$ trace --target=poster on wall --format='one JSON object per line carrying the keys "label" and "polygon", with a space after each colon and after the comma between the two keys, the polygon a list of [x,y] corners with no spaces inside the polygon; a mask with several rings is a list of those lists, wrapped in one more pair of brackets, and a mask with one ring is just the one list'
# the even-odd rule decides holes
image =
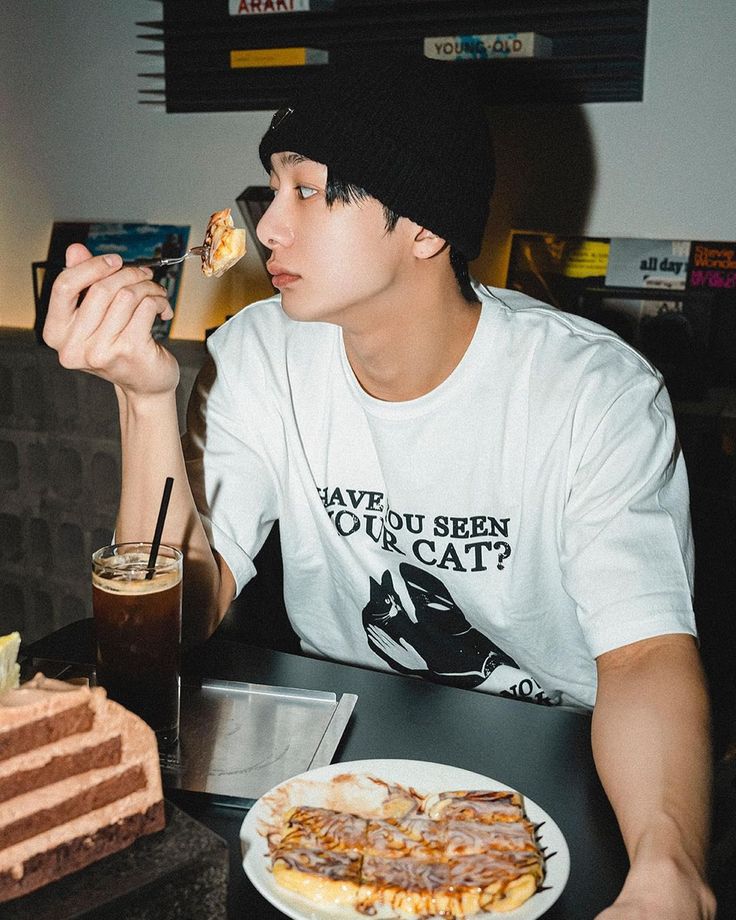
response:
{"label": "poster on wall", "polygon": [[[186,252],[190,227],[181,225],[107,221],[109,222],[54,222],[46,262],[33,262],[35,308],[36,312],[35,329],[37,340],[42,342],[42,333],[53,283],[64,267],[66,248],[74,242],[83,243],[93,255],[119,252],[125,263],[145,259],[172,258]],[[175,311],[183,263],[175,265],[153,268],[153,279],[164,288],[173,311]],[[168,338],[172,320],[162,320],[157,316],[152,328],[152,336],[159,340]]]}

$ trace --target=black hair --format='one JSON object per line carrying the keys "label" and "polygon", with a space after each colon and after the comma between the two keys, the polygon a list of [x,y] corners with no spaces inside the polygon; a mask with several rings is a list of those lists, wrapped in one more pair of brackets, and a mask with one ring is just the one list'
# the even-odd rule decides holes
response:
{"label": "black hair", "polygon": [[[325,193],[326,202],[329,208],[336,202],[349,205],[371,197],[366,190],[352,183],[345,182],[337,177],[332,176],[328,168],[328,175]],[[470,280],[467,258],[456,248],[450,245],[449,254],[449,259],[461,294],[466,301],[474,304],[479,302]],[[386,230],[389,234],[395,229],[400,216],[384,204],[383,209]]]}

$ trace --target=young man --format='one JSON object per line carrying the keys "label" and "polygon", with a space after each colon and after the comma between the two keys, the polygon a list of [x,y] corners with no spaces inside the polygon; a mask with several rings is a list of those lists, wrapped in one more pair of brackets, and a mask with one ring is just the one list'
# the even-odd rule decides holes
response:
{"label": "young man", "polygon": [[493,182],[490,139],[478,103],[438,65],[424,64],[405,74],[397,68],[345,72],[326,86],[316,85],[275,116],[259,150],[276,196],[258,227],[279,296],[243,310],[209,340],[212,362],[202,373],[192,401],[183,452],[180,445],[174,396],[179,371],[172,356],[149,337],[152,319],[170,309],[148,272],[73,246],[52,295],[45,335],[65,366],[82,368],[114,382],[120,405],[123,485],[116,533],[121,541],[151,531],[164,476],[176,476],[164,539],[186,550],[186,626],[193,641],[210,633],[254,570],[252,561],[274,521],[280,522],[287,608],[305,649],[318,655],[553,704],[561,701],[593,707],[593,747],[600,775],[617,815],[632,864],[625,888],[599,920],[692,920],[714,916],[713,900],[704,878],[709,792],[708,706],[695,644],[691,594],[692,557],[686,475],[662,378],[640,355],[602,328],[519,295],[469,284],[465,262],[478,256]]}

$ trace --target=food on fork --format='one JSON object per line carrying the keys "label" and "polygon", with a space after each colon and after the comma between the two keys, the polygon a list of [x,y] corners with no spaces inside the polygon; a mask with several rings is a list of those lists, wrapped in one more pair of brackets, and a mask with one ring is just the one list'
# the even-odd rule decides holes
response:
{"label": "food on fork", "polygon": [[131,845],[137,838],[164,828],[164,808],[157,745],[153,732],[142,720],[107,698],[104,690],[52,680],[38,673],[32,680],[0,695],[0,903],[23,895]]}
{"label": "food on fork", "polygon": [[276,883],[322,906],[347,905],[362,913],[372,914],[382,906],[408,918],[437,915],[447,919],[468,917],[479,912],[506,912],[518,908],[536,892],[544,878],[544,862],[533,825],[525,816],[522,796],[514,792],[487,790],[444,792],[423,797],[419,810],[394,817],[358,815],[322,807],[296,806],[286,811],[280,831],[269,838],[272,872]]}
{"label": "food on fork", "polygon": [[220,276],[244,256],[246,252],[246,237],[245,230],[234,226],[230,207],[213,213],[209,220],[204,239],[202,258],[202,271],[205,276]]}
{"label": "food on fork", "polygon": [[19,683],[19,666],[16,662],[21,640],[18,631],[0,637],[0,696],[8,690],[16,688]]}

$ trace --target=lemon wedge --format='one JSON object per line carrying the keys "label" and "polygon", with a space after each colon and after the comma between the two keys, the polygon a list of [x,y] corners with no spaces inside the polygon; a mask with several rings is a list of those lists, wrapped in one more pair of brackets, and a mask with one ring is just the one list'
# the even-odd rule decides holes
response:
{"label": "lemon wedge", "polygon": [[19,632],[13,632],[7,635],[0,636],[0,695],[19,686],[19,674],[20,670],[17,659],[21,638]]}

